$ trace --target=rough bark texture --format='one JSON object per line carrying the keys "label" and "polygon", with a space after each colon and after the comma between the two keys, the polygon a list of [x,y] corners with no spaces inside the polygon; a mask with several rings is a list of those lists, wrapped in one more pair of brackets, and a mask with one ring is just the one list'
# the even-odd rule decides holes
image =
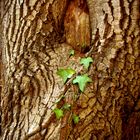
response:
{"label": "rough bark texture", "polygon": [[[65,38],[66,28],[64,22],[66,19],[65,15],[69,6],[69,0],[2,0],[0,13],[1,18],[0,27],[2,31],[1,35],[0,50],[2,58],[2,63],[0,65],[2,76],[0,86],[2,85],[1,100],[2,121],[1,126],[2,130],[1,137],[2,140],[66,140],[105,140],[139,140],[140,138],[140,50],[140,35],[139,24],[140,16],[139,12],[140,4],[139,0],[87,0],[88,9],[89,9],[90,32],[91,36],[89,49],[83,52],[79,49],[75,49],[75,46],[69,45]],[[77,73],[85,73],[79,62],[80,58],[85,56],[90,56],[94,58],[94,62],[87,73],[92,77],[93,82],[89,84],[82,95],[79,93],[78,88],[69,81],[64,85],[62,81],[56,73],[58,68],[64,67],[65,68],[70,67],[76,70]],[[52,111],[56,106],[61,107],[64,102],[69,102],[72,106],[71,111],[67,111],[62,119],[57,120]],[[72,121],[72,113],[79,115],[80,119],[79,123],[75,125]],[[54,103],[62,94],[67,97],[58,105]],[[69,51],[72,49],[78,50],[74,56],[69,57]],[[86,3],[86,1],[82,0],[79,3]],[[78,31],[73,26],[73,31]],[[86,32],[83,32],[84,35],[80,34],[83,38]],[[89,26],[83,26],[86,28],[89,30]],[[80,16],[73,20],[78,20]],[[79,98],[74,98],[76,94]]]}

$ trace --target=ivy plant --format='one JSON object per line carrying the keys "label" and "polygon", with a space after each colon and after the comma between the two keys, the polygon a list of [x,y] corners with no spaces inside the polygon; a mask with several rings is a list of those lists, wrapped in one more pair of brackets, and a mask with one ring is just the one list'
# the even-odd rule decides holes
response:
{"label": "ivy plant", "polygon": [[72,56],[76,53],[75,52],[73,49],[69,51],[69,55]]}
{"label": "ivy plant", "polygon": [[[78,84],[78,86],[81,92],[83,92],[87,84],[88,83],[92,82],[92,79],[86,74],[82,74],[84,75],[78,75],[73,79],[72,83],[74,84]],[[64,83],[65,84],[67,80],[73,76],[76,72],[76,71],[71,68],[65,68],[67,69],[60,68],[62,69],[58,69],[57,74],[58,75],[61,77]],[[67,103],[66,103],[60,108],[62,109],[56,108],[52,111],[54,112],[57,119],[59,119],[63,117],[64,115],[64,111],[67,110],[69,111],[71,109],[71,105]],[[84,57],[86,58],[81,58],[80,63],[81,64],[85,67],[84,68],[88,69],[90,65],[93,61],[94,60],[90,57]],[[72,119],[74,123],[75,124],[77,124],[78,123],[80,119],[78,115],[74,114],[72,115]],[[66,97],[63,95],[54,103],[58,103],[64,98]],[[70,50],[69,54],[70,56],[74,55],[75,51],[74,53],[74,50]]]}
{"label": "ivy plant", "polygon": [[75,75],[75,70],[74,70],[70,68],[66,69],[58,69],[57,74],[62,78],[64,83],[68,80],[67,79],[72,77],[73,75],[74,73]]}
{"label": "ivy plant", "polygon": [[63,117],[64,115],[63,110],[61,109],[56,108],[52,111],[54,112],[57,119],[59,119]]}
{"label": "ivy plant", "polygon": [[79,116],[78,116],[75,114],[74,113],[72,117],[74,124],[77,124],[78,123],[80,119]]}
{"label": "ivy plant", "polygon": [[88,58],[81,58],[80,63],[81,64],[87,69],[88,69],[90,65],[93,61],[94,60],[90,57],[86,57]]}
{"label": "ivy plant", "polygon": [[82,75],[76,76],[77,77],[73,80],[73,84],[74,84],[78,83],[79,89],[83,92],[85,87],[87,83],[92,82],[91,78],[89,78],[87,74]]}
{"label": "ivy plant", "polygon": [[70,110],[71,106],[70,104],[66,103],[65,103],[62,108],[62,109],[66,110]]}

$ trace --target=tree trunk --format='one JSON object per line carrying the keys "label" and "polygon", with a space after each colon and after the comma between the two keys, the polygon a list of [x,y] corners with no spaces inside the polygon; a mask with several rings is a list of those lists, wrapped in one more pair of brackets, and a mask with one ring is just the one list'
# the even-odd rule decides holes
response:
{"label": "tree trunk", "polygon": [[[1,113],[1,139],[4,140],[105,140],[140,140],[140,52],[139,46],[140,44],[140,36],[139,23],[140,17],[139,13],[140,4],[139,0],[73,0],[69,2],[69,0],[1,0],[0,5],[0,29],[1,33],[0,38],[0,56],[2,61],[0,61],[0,68],[1,75],[0,79]],[[83,93],[80,92],[77,85],[72,84],[72,79],[68,80],[65,84],[57,74],[57,70],[61,68],[66,68],[70,67],[76,71],[76,75],[87,73],[93,81],[87,85]],[[60,120],[56,119],[53,109],[60,108],[66,103],[71,104],[71,110],[64,112],[64,116]],[[80,63],[80,58],[91,56],[94,61],[88,70],[84,70]],[[75,125],[72,119],[75,113],[81,120]],[[75,54],[70,57],[69,51],[75,49]],[[63,96],[66,96],[58,103],[55,102]]]}

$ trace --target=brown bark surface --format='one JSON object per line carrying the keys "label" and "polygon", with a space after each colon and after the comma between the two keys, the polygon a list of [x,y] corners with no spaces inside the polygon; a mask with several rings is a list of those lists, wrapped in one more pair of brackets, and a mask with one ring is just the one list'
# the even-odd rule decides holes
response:
{"label": "brown bark surface", "polygon": [[[140,4],[139,0],[78,0],[72,0],[70,3],[69,0],[0,0],[0,54],[0,70],[1,74],[0,81],[0,98],[1,104],[0,108],[1,114],[1,140],[122,140],[140,140],[140,47],[140,22]],[[72,84],[71,78],[65,85],[57,74],[57,69],[68,67],[75,69],[78,74],[86,73],[92,78],[93,82],[89,84],[84,91],[84,93],[80,93],[77,86]],[[64,103],[68,103],[72,106],[70,111],[66,111],[64,117],[58,121],[52,110],[57,107],[61,108]],[[87,56],[91,57],[95,60],[87,72],[79,63],[81,57]],[[72,117],[73,112],[81,118],[78,124],[73,124]],[[75,49],[75,55],[70,57],[68,56],[71,49]],[[63,95],[66,97],[58,104],[54,103]],[[86,48],[82,50],[82,41],[85,39]],[[75,40],[75,36],[78,34],[77,40]],[[70,36],[70,30],[73,36]],[[86,9],[83,5],[87,5]],[[73,12],[70,12],[71,8]],[[80,11],[80,13],[75,13]]]}

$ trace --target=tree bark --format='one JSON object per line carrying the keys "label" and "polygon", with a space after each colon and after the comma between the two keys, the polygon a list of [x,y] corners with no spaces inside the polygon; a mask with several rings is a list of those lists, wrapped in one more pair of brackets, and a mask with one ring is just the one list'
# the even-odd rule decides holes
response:
{"label": "tree bark", "polygon": [[[140,9],[140,4],[139,0],[78,0],[72,0],[70,3],[69,0],[2,0],[0,3],[0,28],[1,32],[0,39],[0,58],[1,56],[0,66],[1,78],[0,76],[1,116],[1,139],[4,140],[105,140],[140,140],[140,51],[139,47],[140,43],[140,32],[139,28],[140,24],[140,17],[139,13]],[[86,73],[91,77],[93,82],[87,85],[83,93],[80,93],[77,85],[73,85],[71,78],[65,85],[56,73],[59,68],[67,68],[72,67],[78,74]],[[71,104],[71,111],[65,111],[64,117],[59,120],[56,119],[53,109],[62,107],[66,103]],[[91,56],[94,61],[87,72],[79,63],[81,57]],[[72,114],[77,114],[80,118],[79,123],[74,124],[72,120]],[[75,55],[70,57],[69,53],[71,49],[75,49]],[[55,102],[62,96],[66,97],[57,104]],[[84,37],[86,46],[84,50],[82,48]]]}

